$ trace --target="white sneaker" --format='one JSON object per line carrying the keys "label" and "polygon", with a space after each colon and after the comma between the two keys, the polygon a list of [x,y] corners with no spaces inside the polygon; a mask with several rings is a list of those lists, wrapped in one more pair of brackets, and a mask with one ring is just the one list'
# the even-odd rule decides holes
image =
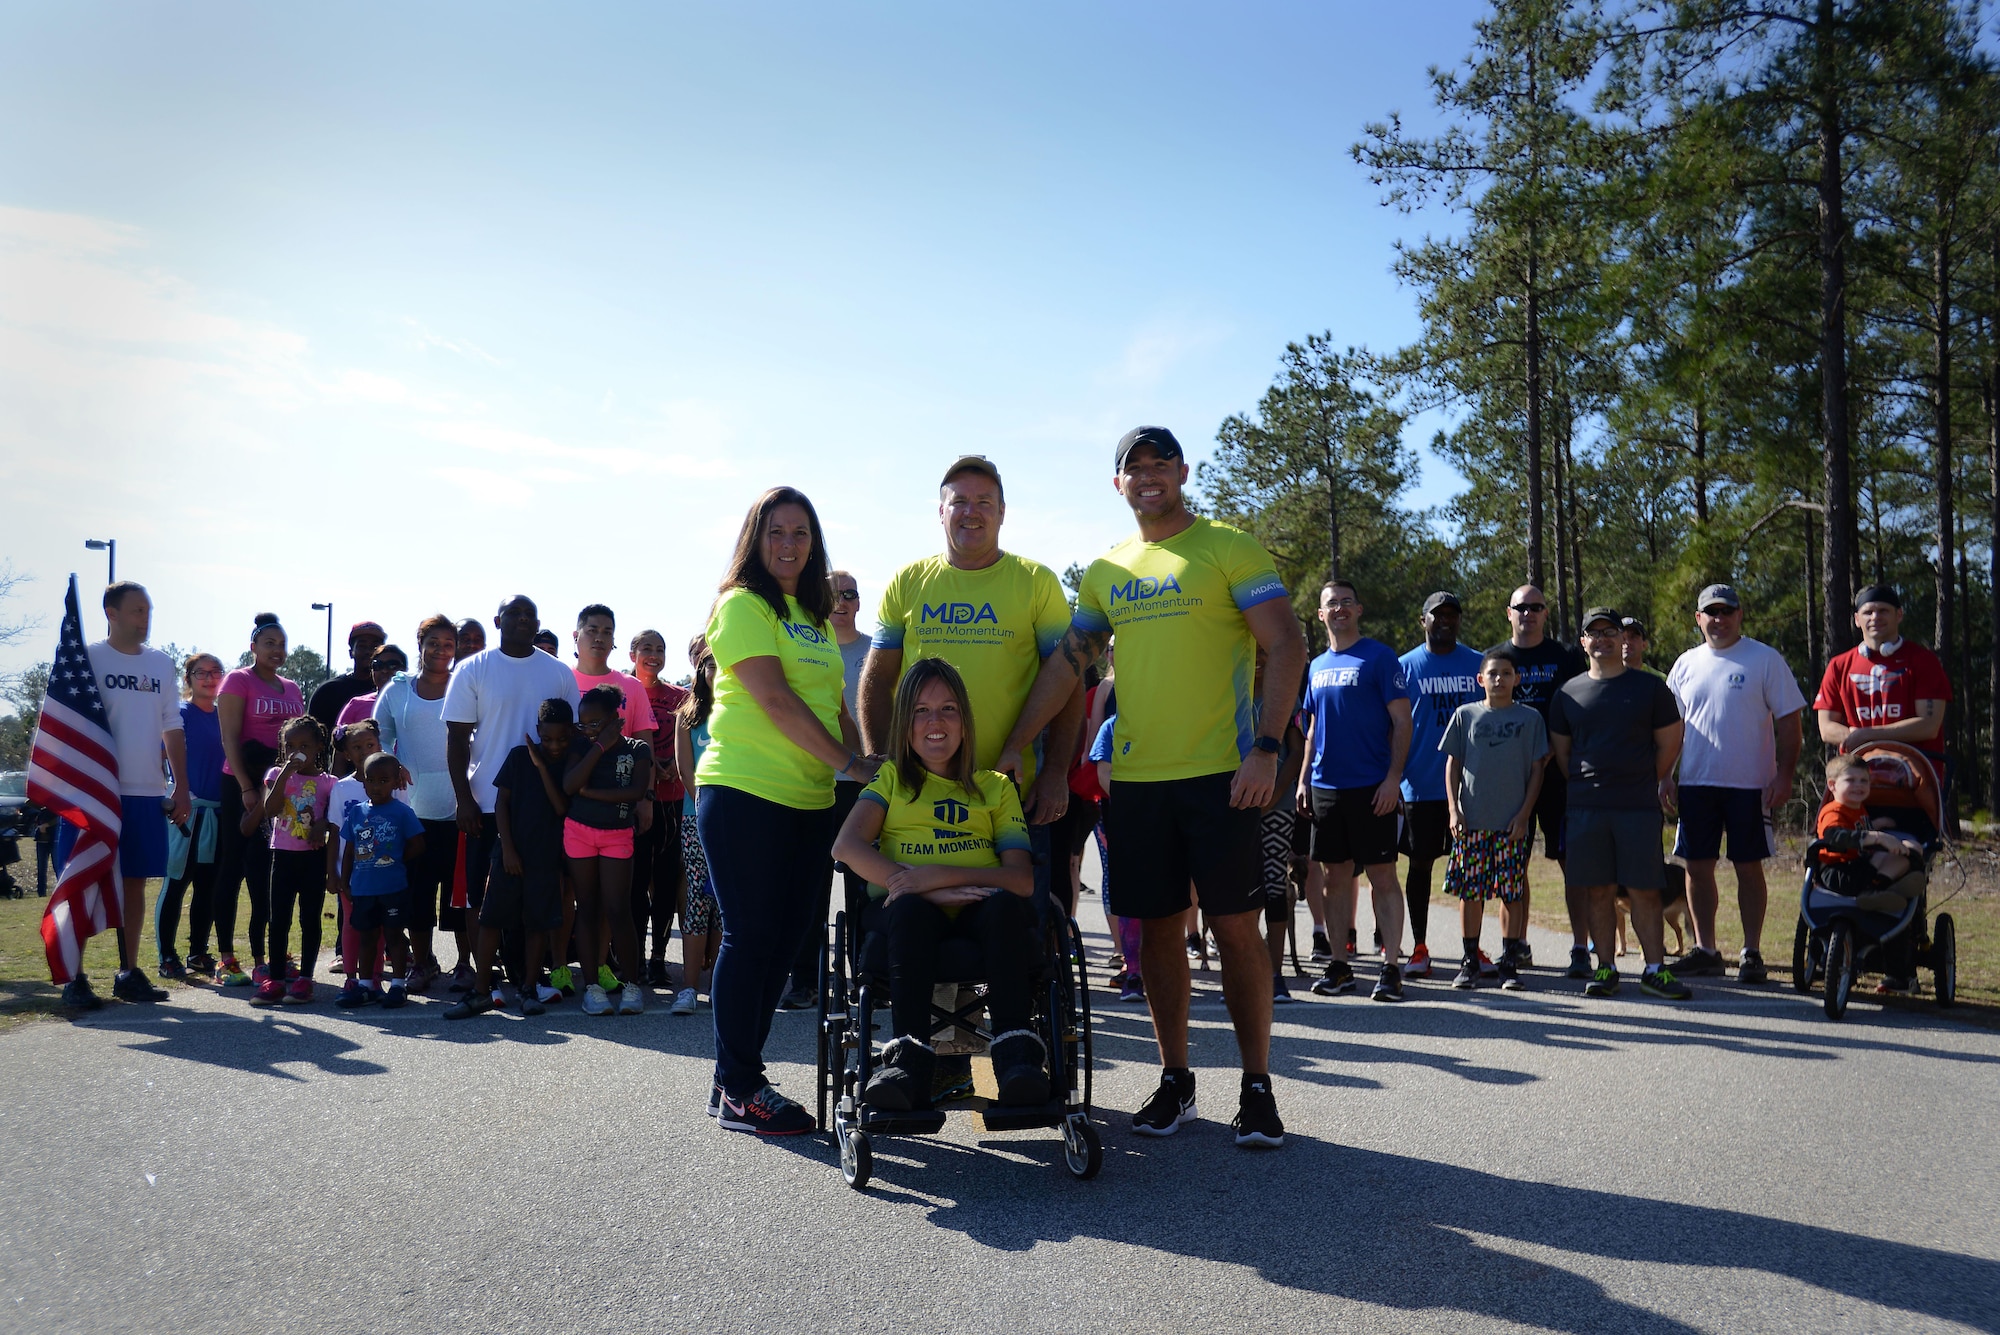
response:
{"label": "white sneaker", "polygon": [[581,1008],[584,1014],[594,1016],[601,1016],[613,1014],[615,1009],[603,987],[594,982],[587,985]]}
{"label": "white sneaker", "polygon": [[536,988],[536,994],[539,1001],[545,1005],[553,1004],[559,1001],[563,995],[560,989],[544,984],[538,984]]}
{"label": "white sneaker", "polygon": [[695,988],[687,987],[677,991],[670,1013],[676,1015],[691,1015],[697,1011],[697,993]]}
{"label": "white sneaker", "polygon": [[644,1012],[644,994],[640,986],[634,982],[628,982],[623,985],[616,1013],[623,1015],[638,1015]]}

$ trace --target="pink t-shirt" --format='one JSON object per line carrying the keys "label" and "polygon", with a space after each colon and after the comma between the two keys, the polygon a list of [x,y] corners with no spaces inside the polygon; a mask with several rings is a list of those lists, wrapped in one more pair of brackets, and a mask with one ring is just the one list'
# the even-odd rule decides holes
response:
{"label": "pink t-shirt", "polygon": [[609,684],[619,687],[624,696],[624,705],[620,712],[624,736],[634,737],[643,732],[656,729],[657,725],[645,687],[634,677],[614,669],[600,675],[587,675],[579,669],[572,668],[580,695],[597,686]]}
{"label": "pink t-shirt", "polygon": [[[331,774],[294,773],[286,780],[283,805],[271,821],[271,847],[278,850],[301,851],[314,848],[312,829],[314,823],[324,821],[337,780]],[[280,769],[274,766],[265,776],[266,791],[277,779]]]}
{"label": "pink t-shirt", "polygon": [[373,717],[373,709],[378,697],[377,693],[372,692],[365,695],[356,697],[348,702],[342,709],[336,721],[336,726],[344,726],[349,723]]}
{"label": "pink t-shirt", "polygon": [[[279,746],[281,730],[285,722],[305,712],[305,704],[299,684],[280,676],[275,686],[267,684],[252,668],[240,668],[226,674],[220,690],[221,694],[241,697],[245,702],[241,735],[244,740],[257,742],[275,751]],[[233,773],[225,763],[225,772]]]}

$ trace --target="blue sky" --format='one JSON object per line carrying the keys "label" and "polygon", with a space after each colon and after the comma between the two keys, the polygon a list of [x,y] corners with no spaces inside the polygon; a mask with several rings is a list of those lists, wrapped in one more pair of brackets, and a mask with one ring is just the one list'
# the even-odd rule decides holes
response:
{"label": "blue sky", "polygon": [[[1389,273],[1394,238],[1451,223],[1388,211],[1346,151],[1366,121],[1394,110],[1429,124],[1428,66],[1461,59],[1481,5],[1441,1],[1395,6],[366,6],[10,4],[0,14],[0,483],[11,502],[0,555],[37,580],[4,614],[44,614],[48,629],[0,656],[0,672],[47,655],[63,577],[103,573],[84,536],[117,536],[121,573],[153,588],[156,638],[235,654],[261,609],[317,644],[315,600],[384,621],[400,643],[428,611],[489,617],[501,594],[526,590],[562,631],[589,600],[681,639],[699,629],[735,527],[758,491],[787,481],[816,498],[836,562],[858,573],[866,608],[895,566],[936,549],[935,482],[957,452],[988,453],[1009,482],[1008,546],[1060,569],[1124,536],[1130,518],[1109,488],[1111,443],[1131,424],[1168,424],[1200,458],[1226,414],[1253,408],[1286,341],[1329,328],[1339,341],[1390,348],[1415,334],[1412,296]],[[1428,458],[1417,500],[1440,504],[1458,481]]]}

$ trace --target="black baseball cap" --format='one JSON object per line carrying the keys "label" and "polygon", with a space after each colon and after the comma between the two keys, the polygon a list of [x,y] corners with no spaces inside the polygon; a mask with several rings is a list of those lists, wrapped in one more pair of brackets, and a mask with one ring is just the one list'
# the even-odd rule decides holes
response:
{"label": "black baseball cap", "polygon": [[1456,595],[1447,591],[1437,591],[1428,596],[1422,605],[1422,613],[1430,614],[1443,606],[1462,611],[1462,604]]}
{"label": "black baseball cap", "polygon": [[1580,628],[1586,630],[1597,621],[1610,621],[1615,628],[1622,628],[1623,619],[1616,609],[1606,606],[1598,606],[1587,610],[1580,624]]}
{"label": "black baseball cap", "polygon": [[1184,453],[1178,441],[1171,431],[1163,427],[1151,426],[1141,426],[1129,431],[1118,441],[1115,452],[1114,471],[1121,471],[1129,453],[1140,445],[1151,445],[1162,459],[1184,458]]}
{"label": "black baseball cap", "polygon": [[1861,589],[1857,594],[1855,600],[1855,611],[1859,611],[1866,605],[1872,602],[1886,603],[1900,610],[1904,606],[1900,594],[1894,587],[1884,584],[1874,584]]}
{"label": "black baseball cap", "polygon": [[1643,621],[1635,617],[1628,616],[1621,619],[1621,629],[1629,633],[1633,633],[1644,639],[1649,638],[1648,629]]}

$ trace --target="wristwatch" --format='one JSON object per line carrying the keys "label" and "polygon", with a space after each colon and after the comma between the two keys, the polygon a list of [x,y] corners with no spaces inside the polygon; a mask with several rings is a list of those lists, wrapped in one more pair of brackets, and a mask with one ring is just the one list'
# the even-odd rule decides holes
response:
{"label": "wristwatch", "polygon": [[1257,750],[1274,756],[1280,754],[1283,749],[1282,745],[1277,739],[1260,735],[1254,740],[1253,745]]}

